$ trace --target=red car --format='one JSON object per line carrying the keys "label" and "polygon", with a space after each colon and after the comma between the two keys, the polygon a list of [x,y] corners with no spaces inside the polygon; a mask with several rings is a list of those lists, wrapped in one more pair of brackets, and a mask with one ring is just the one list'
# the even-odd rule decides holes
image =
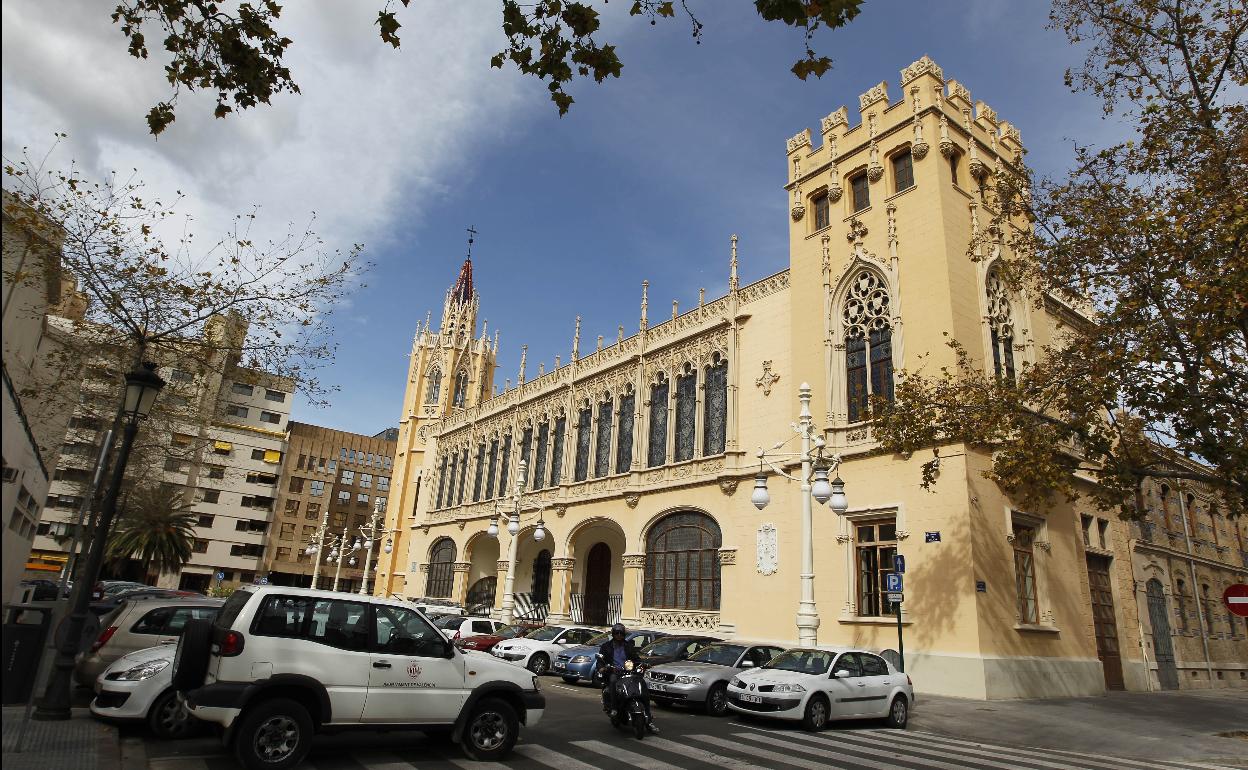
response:
{"label": "red car", "polygon": [[479,635],[458,639],[454,642],[460,650],[472,650],[488,652],[498,643],[503,640],[523,636],[541,627],[545,624],[538,623],[518,622],[504,627],[496,634]]}

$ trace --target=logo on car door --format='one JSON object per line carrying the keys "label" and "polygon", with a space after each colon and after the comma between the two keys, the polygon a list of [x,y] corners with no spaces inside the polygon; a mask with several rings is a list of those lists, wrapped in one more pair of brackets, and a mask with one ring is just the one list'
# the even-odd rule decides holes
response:
{"label": "logo on car door", "polygon": [[414,679],[419,678],[422,672],[422,668],[418,662],[413,662],[408,665],[407,670],[408,676]]}

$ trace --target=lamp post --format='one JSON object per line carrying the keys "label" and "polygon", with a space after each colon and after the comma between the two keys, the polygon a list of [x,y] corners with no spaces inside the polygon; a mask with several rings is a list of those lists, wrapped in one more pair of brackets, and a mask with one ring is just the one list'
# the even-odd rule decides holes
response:
{"label": "lamp post", "polygon": [[[518,464],[516,479],[512,495],[513,509],[508,515],[507,530],[510,536],[503,600],[501,611],[503,622],[513,623],[514,601],[513,591],[515,571],[519,540],[518,536],[520,529],[524,487],[527,473],[527,460],[521,459]],[[539,542],[547,536],[542,515],[545,506],[536,506],[534,510],[538,513],[537,527],[533,533],[534,540]],[[499,510],[496,506],[496,516],[487,529],[487,535],[497,538],[499,534],[498,517]]]}
{"label": "lamp post", "polygon": [[358,537],[352,542],[349,535],[349,528],[344,526],[340,536],[331,541],[332,549],[326,559],[327,563],[332,562],[336,563],[334,579],[331,590],[337,592],[340,578],[341,568],[344,562],[354,567],[357,561],[354,555],[363,545]]}
{"label": "lamp post", "polygon": [[[802,509],[802,551],[801,596],[796,620],[799,642],[803,646],[817,645],[817,631],[820,624],[814,594],[813,499],[821,505],[827,503],[838,516],[849,510],[843,482],[838,476],[829,483],[828,473],[839,469],[841,458],[837,455],[824,457],[825,442],[820,431],[815,428],[810,410],[811,389],[808,383],[802,383],[799,389],[800,419],[790,427],[801,440],[801,451],[796,453],[777,453],[791,438],[777,443],[769,450],[759,449],[760,471],[756,478],[750,501],[761,511],[771,502],[767,486],[767,476],[762,467],[765,462],[777,474],[800,482]],[[801,463],[801,476],[797,480],[774,463],[771,458],[798,458]]]}
{"label": "lamp post", "polygon": [[321,523],[306,547],[305,553],[312,557],[313,565],[313,571],[311,583],[311,588],[316,589],[319,576],[320,562],[319,554],[323,549],[325,536],[328,529],[329,511],[326,507]]}
{"label": "lamp post", "polygon": [[375,508],[368,527],[360,526],[359,531],[365,542],[365,555],[364,570],[361,587],[359,591],[361,595],[367,595],[368,580],[374,543],[383,535],[387,535],[387,542],[383,549],[388,555],[393,549],[392,539],[388,536],[392,533],[381,525],[384,520],[384,510],[379,498],[375,498]]}
{"label": "lamp post", "polygon": [[34,714],[36,720],[67,720],[71,718],[72,680],[75,659],[87,614],[91,591],[102,565],[129,457],[141,420],[146,419],[158,394],[166,382],[155,373],[156,364],[144,362],[125,376],[126,392],[122,413],[124,429],[116,463],[102,504],[99,520],[91,541],[85,569],[76,582],[70,613],[60,629],[62,633],[45,693]]}

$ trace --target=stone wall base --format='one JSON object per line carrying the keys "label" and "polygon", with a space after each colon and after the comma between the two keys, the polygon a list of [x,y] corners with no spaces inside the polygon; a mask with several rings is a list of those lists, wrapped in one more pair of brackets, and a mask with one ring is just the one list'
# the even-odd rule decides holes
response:
{"label": "stone wall base", "polygon": [[999,658],[935,653],[907,653],[905,663],[918,694],[931,694],[982,699],[1009,699],[1063,697],[1101,695],[1105,692],[1102,668],[1099,660],[1028,657]]}

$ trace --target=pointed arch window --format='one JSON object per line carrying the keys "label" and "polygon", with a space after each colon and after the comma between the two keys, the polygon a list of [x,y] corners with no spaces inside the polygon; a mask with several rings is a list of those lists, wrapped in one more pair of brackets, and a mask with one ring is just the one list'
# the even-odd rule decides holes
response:
{"label": "pointed arch window", "polygon": [[484,468],[486,447],[484,441],[478,445],[475,463],[475,470],[473,486],[473,502],[479,502],[482,497],[483,483],[485,475]]}
{"label": "pointed arch window", "polygon": [[425,404],[437,404],[439,400],[442,375],[440,368],[435,366],[429,370],[427,378]]}
{"label": "pointed arch window", "polygon": [[443,537],[432,546],[425,595],[432,598],[447,598],[451,596],[453,581],[453,564],[455,557],[455,542],[449,538]]}
{"label": "pointed arch window", "polygon": [[613,419],[613,400],[609,396],[599,404],[598,409],[594,473],[595,478],[606,476],[610,471]]}
{"label": "pointed arch window", "polygon": [[625,473],[630,470],[633,450],[634,417],[635,407],[635,394],[631,392],[620,398],[617,411],[618,437],[617,441],[615,473]]}
{"label": "pointed arch window", "polygon": [[842,306],[842,320],[845,334],[847,403],[848,418],[851,423],[867,419],[870,400],[874,395],[892,401],[894,393],[894,378],[892,358],[891,311],[890,297],[882,279],[874,272],[864,269],[859,272],[850,285]]}
{"label": "pointed arch window", "polygon": [[1008,289],[1000,275],[1000,271],[994,267],[988,274],[985,282],[988,310],[988,320],[994,370],[995,376],[1011,381],[1015,381],[1015,367],[1013,355],[1014,323],[1012,316],[1012,305]]}
{"label": "pointed arch window", "polygon": [[577,441],[574,472],[574,480],[578,482],[586,480],[588,476],[591,433],[592,429],[592,408],[588,406],[579,410],[577,429]]}
{"label": "pointed arch window", "polygon": [[498,492],[498,497],[504,497],[508,494],[508,490],[511,449],[512,443],[512,438],[511,434],[504,435],[500,466]]}
{"label": "pointed arch window", "polygon": [[561,482],[562,466],[567,422],[566,417],[561,416],[556,419],[551,454],[551,463],[550,486],[558,486]]}
{"label": "pointed arch window", "polygon": [[455,505],[454,497],[455,498],[458,464],[458,453],[453,453],[450,462],[450,470],[449,481],[447,490],[446,507]]}
{"label": "pointed arch window", "polygon": [[544,421],[538,426],[532,489],[542,489],[545,485],[548,447],[549,443],[549,421]]}
{"label": "pointed arch window", "polygon": [[499,442],[497,438],[493,438],[490,443],[487,478],[484,495],[486,499],[492,499],[494,496],[494,490],[496,478],[499,449]]}
{"label": "pointed arch window", "polygon": [[447,480],[448,460],[447,455],[443,454],[441,458],[440,466],[438,490],[435,508],[440,510],[443,506],[444,500],[444,494]]}
{"label": "pointed arch window", "polygon": [[719,454],[725,451],[727,407],[727,360],[719,353],[715,353],[710,364],[705,368],[703,456]]}
{"label": "pointed arch window", "polygon": [[464,408],[468,386],[468,375],[466,371],[461,371],[456,377],[452,403],[455,408]]}
{"label": "pointed arch window", "polygon": [[649,419],[647,467],[656,467],[665,463],[666,453],[669,395],[670,389],[669,383],[664,373],[660,372],[651,388]]}
{"label": "pointed arch window", "polygon": [[523,429],[518,461],[525,461],[525,471],[524,475],[520,480],[521,485],[525,487],[529,486],[530,474],[532,471],[532,459],[533,429],[531,425]]}
{"label": "pointed arch window", "polygon": [[467,484],[469,466],[468,465],[468,449],[464,448],[461,452],[460,457],[460,475],[458,492],[457,497],[457,504],[462,504],[464,500],[465,491]]}
{"label": "pointed arch window", "polygon": [[683,375],[677,377],[676,390],[676,417],[674,461],[679,462],[692,459],[694,455],[696,432],[697,371],[689,364],[685,364]]}

